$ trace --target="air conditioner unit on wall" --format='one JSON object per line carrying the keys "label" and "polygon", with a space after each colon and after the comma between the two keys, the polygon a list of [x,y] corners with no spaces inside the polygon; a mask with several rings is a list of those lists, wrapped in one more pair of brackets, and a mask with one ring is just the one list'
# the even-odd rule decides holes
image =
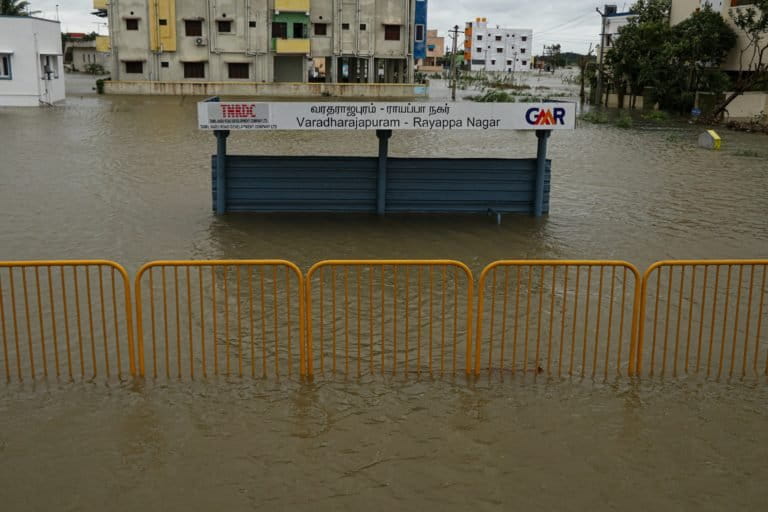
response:
{"label": "air conditioner unit on wall", "polygon": [[200,37],[199,37],[195,39],[195,45],[199,47],[206,46],[207,46],[208,42],[206,38]]}

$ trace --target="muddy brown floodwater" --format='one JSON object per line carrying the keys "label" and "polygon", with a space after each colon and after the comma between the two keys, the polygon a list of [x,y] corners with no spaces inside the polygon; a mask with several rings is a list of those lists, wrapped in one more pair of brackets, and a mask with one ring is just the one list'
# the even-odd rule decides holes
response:
{"label": "muddy brown floodwater", "polygon": [[[546,380],[520,377],[503,381],[401,377],[307,383],[267,380],[66,384],[54,381],[0,384],[0,500],[3,510],[194,510],[264,508],[303,510],[465,509],[534,508],[545,510],[623,509],[745,510],[761,508],[767,499],[768,393],[764,382],[709,382],[697,379],[592,382],[588,379]],[[54,109],[0,109],[0,256],[1,260],[103,258],[119,261],[133,274],[143,262],[160,259],[285,258],[306,268],[326,258],[449,258],[464,261],[476,272],[493,260],[508,258],[604,258],[629,260],[642,268],[657,260],[672,258],[765,258],[768,254],[768,145],[764,136],[725,132],[725,150],[714,153],[695,148],[698,129],[682,123],[638,124],[631,130],[585,124],[552,137],[553,183],[551,215],[543,220],[509,215],[499,227],[485,217],[253,216],[213,217],[210,196],[210,156],[215,147],[213,136],[195,130],[195,99],[103,97],[85,93]],[[394,155],[527,157],[536,153],[533,134],[503,132],[447,134],[395,134],[391,144]],[[235,134],[229,139],[232,153],[371,155],[377,150],[374,134],[320,133]]]}

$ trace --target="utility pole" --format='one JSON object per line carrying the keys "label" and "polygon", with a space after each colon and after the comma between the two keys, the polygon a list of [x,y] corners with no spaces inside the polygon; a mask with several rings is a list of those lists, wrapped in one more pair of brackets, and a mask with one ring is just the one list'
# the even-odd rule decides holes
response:
{"label": "utility pole", "polygon": [[452,82],[451,86],[452,90],[452,100],[456,102],[457,84],[458,79],[457,74],[458,68],[456,60],[458,47],[458,42],[459,26],[455,25],[450,33],[453,40],[452,44],[451,63],[451,78]]}
{"label": "utility pole", "polygon": [[593,52],[593,46],[591,42],[586,56],[581,57],[579,61],[580,73],[581,73],[580,80],[580,100],[582,106],[585,102],[585,88],[586,72],[589,65],[590,58]]}
{"label": "utility pole", "polygon": [[602,25],[601,34],[599,67],[597,81],[597,89],[595,99],[598,105],[602,104],[604,80],[604,62],[605,54],[604,49],[605,45],[606,17],[605,13],[596,8],[596,11],[602,16]]}

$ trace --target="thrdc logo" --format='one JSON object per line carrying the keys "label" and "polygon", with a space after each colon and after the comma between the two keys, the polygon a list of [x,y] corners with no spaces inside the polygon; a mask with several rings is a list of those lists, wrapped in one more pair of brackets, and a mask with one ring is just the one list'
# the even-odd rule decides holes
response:
{"label": "thrdc logo", "polygon": [[565,125],[566,109],[562,108],[546,109],[542,109],[535,107],[528,110],[526,114],[526,120],[530,125],[537,126],[553,126],[558,124]]}

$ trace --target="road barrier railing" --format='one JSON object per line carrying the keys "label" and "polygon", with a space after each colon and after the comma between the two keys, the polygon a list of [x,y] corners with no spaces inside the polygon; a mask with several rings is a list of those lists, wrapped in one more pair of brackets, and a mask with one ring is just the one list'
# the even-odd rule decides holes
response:
{"label": "road barrier railing", "polygon": [[658,376],[705,373],[707,377],[739,377],[768,375],[768,347],[762,337],[766,314],[766,279],[768,275],[768,260],[685,260],[681,261],[664,261],[653,264],[646,272],[643,279],[640,308],[642,320],[639,324],[637,373]]}
{"label": "road barrier railing", "polygon": [[675,377],[692,374],[721,379],[768,376],[766,285],[768,281],[768,260],[683,260],[655,262],[643,275],[629,262],[595,260],[500,260],[485,267],[477,282],[466,264],[450,260],[334,260],[317,263],[304,275],[295,263],[279,260],[156,261],[143,266],[135,276],[133,295],[127,271],[119,264],[104,260],[0,262],[0,374],[7,381],[55,377],[72,381],[149,376],[154,379],[192,379],[200,377],[361,377],[371,375],[532,375],[601,379],[617,376]]}
{"label": "road barrier railing", "polygon": [[488,373],[530,374],[552,376],[602,377],[606,379],[611,375],[634,375],[636,308],[641,274],[632,264],[620,261],[548,261],[518,260],[495,262],[484,269],[479,279],[478,292],[476,350],[474,360],[475,372],[478,376],[484,368]]}
{"label": "road barrier railing", "polygon": [[103,260],[75,260],[71,261],[18,261],[0,262],[0,332],[3,362],[0,367],[7,381],[30,379],[53,376],[71,380],[88,381],[102,376],[123,378],[136,375],[134,342],[132,325],[133,319],[130,281],[124,268],[117,263]]}
{"label": "road barrier railing", "polygon": [[365,374],[424,374],[440,376],[471,372],[474,279],[471,270],[461,262],[446,260],[342,260],[321,262],[311,267],[306,279],[307,322],[308,334],[307,365],[309,375],[328,375],[361,376]]}
{"label": "road barrier railing", "polygon": [[213,261],[158,261],[146,264],[139,271],[135,281],[138,349],[138,364],[142,377],[148,373],[153,378],[189,378],[214,376],[291,377],[305,374],[305,363],[303,274],[295,264],[281,260],[217,260]]}

